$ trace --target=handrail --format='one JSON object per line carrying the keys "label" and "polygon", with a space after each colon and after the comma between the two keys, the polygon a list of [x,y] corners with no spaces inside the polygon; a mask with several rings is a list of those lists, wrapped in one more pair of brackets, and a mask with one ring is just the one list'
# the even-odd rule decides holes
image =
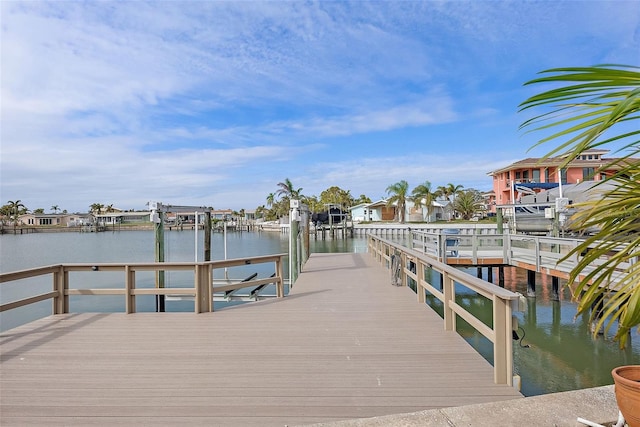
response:
{"label": "handrail", "polygon": [[[585,240],[580,239],[516,234],[460,234],[432,233],[419,230],[411,230],[411,247],[419,252],[431,256],[442,262],[451,262],[452,258],[456,258],[456,264],[460,264],[464,261],[471,265],[478,265],[486,263],[509,265],[552,274],[560,277],[567,278],[580,259],[580,255],[575,254],[569,259],[562,259]],[[607,260],[606,254],[584,271],[582,278],[590,271]],[[631,259],[617,267],[622,272],[630,267],[638,259]],[[454,242],[453,246],[446,241]]]}
{"label": "handrail", "polygon": [[[53,314],[69,313],[69,295],[125,295],[125,313],[132,313],[136,311],[136,295],[193,295],[195,300],[194,311],[198,313],[213,311],[213,293],[274,283],[276,287],[276,297],[284,297],[283,259],[287,254],[268,255],[202,262],[162,262],[58,264],[4,273],[0,273],[0,284],[25,279],[49,275],[53,276],[53,290],[49,292],[1,304],[0,312],[6,311],[49,299],[53,299]],[[217,269],[264,263],[275,263],[275,272],[272,277],[218,286],[213,286],[213,271]],[[194,271],[194,287],[135,288],[136,271],[188,271]],[[88,272],[124,272],[124,288],[75,289],[69,288],[69,272]]]}
{"label": "handrail", "polygon": [[[411,249],[394,242],[369,234],[368,239],[368,245],[369,251],[381,265],[391,270],[391,255],[399,255],[402,261],[401,276],[401,283],[406,286],[409,278],[413,279],[416,284],[418,302],[425,303],[425,290],[443,302],[444,308],[444,324],[445,330],[456,331],[456,315],[462,318],[493,343],[494,365],[494,383],[513,385],[512,327],[513,328],[512,312],[517,310],[519,300],[521,295],[497,286],[461,271],[417,250]],[[493,306],[492,326],[488,326],[456,302],[456,283],[461,285],[485,297],[491,301]],[[432,269],[440,273],[442,277],[442,291],[438,289],[426,280],[425,273],[426,269]],[[410,261],[416,265],[415,274],[408,266]]]}

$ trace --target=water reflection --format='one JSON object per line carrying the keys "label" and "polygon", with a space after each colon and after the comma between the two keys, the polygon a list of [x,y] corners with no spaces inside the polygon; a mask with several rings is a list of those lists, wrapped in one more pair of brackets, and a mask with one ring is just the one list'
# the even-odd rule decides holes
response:
{"label": "water reflection", "polygon": [[[606,337],[600,336],[595,338],[591,335],[588,315],[576,316],[576,304],[572,302],[570,290],[560,280],[559,300],[554,300],[551,277],[536,274],[536,297],[527,298],[525,311],[515,314],[520,327],[518,331],[521,341],[513,341],[514,359],[514,373],[522,377],[522,393],[528,396],[612,384],[611,371],[616,366],[640,363],[640,337],[636,329],[632,332],[631,345],[624,350],[619,349],[617,343],[612,341],[612,332]],[[492,305],[486,298],[456,284],[457,303],[472,313],[486,324],[491,325]],[[463,320],[457,317],[457,328],[459,333],[491,363],[493,355],[492,343],[474,330]],[[526,271],[513,267],[505,268],[505,288],[526,295],[527,287]],[[426,302],[442,316],[442,303],[428,294]],[[438,273],[431,273],[432,283],[439,283]],[[476,275],[476,269],[465,269],[470,274]],[[486,268],[482,278],[487,279]]]}

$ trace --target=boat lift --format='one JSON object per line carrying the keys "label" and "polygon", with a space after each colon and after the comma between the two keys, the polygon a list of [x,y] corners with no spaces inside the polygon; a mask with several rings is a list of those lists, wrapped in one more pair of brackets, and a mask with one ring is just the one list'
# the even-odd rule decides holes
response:
{"label": "boat lift", "polygon": [[[211,261],[211,208],[200,206],[166,205],[160,202],[153,201],[149,201],[148,206],[151,213],[150,217],[155,226],[155,262],[165,262],[164,229],[164,215],[169,212],[174,213],[195,213],[194,225],[195,239],[195,262],[198,262],[198,234],[199,220],[198,216],[200,212],[205,213],[204,230],[204,261]],[[165,312],[165,295],[156,295],[156,312]],[[156,274],[156,288],[165,288],[165,271],[158,271]],[[226,255],[226,241],[225,243],[225,257]]]}

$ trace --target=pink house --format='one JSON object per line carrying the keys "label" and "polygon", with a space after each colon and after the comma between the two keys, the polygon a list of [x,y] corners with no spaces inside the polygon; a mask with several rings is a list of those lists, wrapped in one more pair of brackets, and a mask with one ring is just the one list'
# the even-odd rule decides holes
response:
{"label": "pink house", "polygon": [[[488,173],[493,179],[493,202],[488,209],[492,212],[496,211],[495,205],[505,205],[514,203],[523,195],[518,189],[518,184],[525,184],[534,191],[539,191],[559,183],[558,167],[566,159],[561,157],[555,157],[547,159],[529,158],[515,162],[505,167]],[[616,159],[603,157],[610,151],[593,149],[586,151],[577,158],[570,162],[566,168],[561,171],[562,184],[574,184],[586,181],[599,181],[615,172],[618,168],[614,167],[601,171],[602,167]],[[542,184],[536,189],[535,183]],[[630,159],[628,160],[640,161],[640,159]]]}

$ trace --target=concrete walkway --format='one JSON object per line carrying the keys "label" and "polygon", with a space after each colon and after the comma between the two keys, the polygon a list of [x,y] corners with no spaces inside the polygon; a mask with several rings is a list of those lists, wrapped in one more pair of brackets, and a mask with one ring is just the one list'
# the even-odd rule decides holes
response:
{"label": "concrete walkway", "polygon": [[315,427],[454,427],[514,426],[569,427],[586,426],[577,421],[577,417],[603,425],[614,425],[618,417],[618,410],[612,385],[594,388],[536,396],[523,399],[438,409],[379,417],[328,423],[314,424]]}

